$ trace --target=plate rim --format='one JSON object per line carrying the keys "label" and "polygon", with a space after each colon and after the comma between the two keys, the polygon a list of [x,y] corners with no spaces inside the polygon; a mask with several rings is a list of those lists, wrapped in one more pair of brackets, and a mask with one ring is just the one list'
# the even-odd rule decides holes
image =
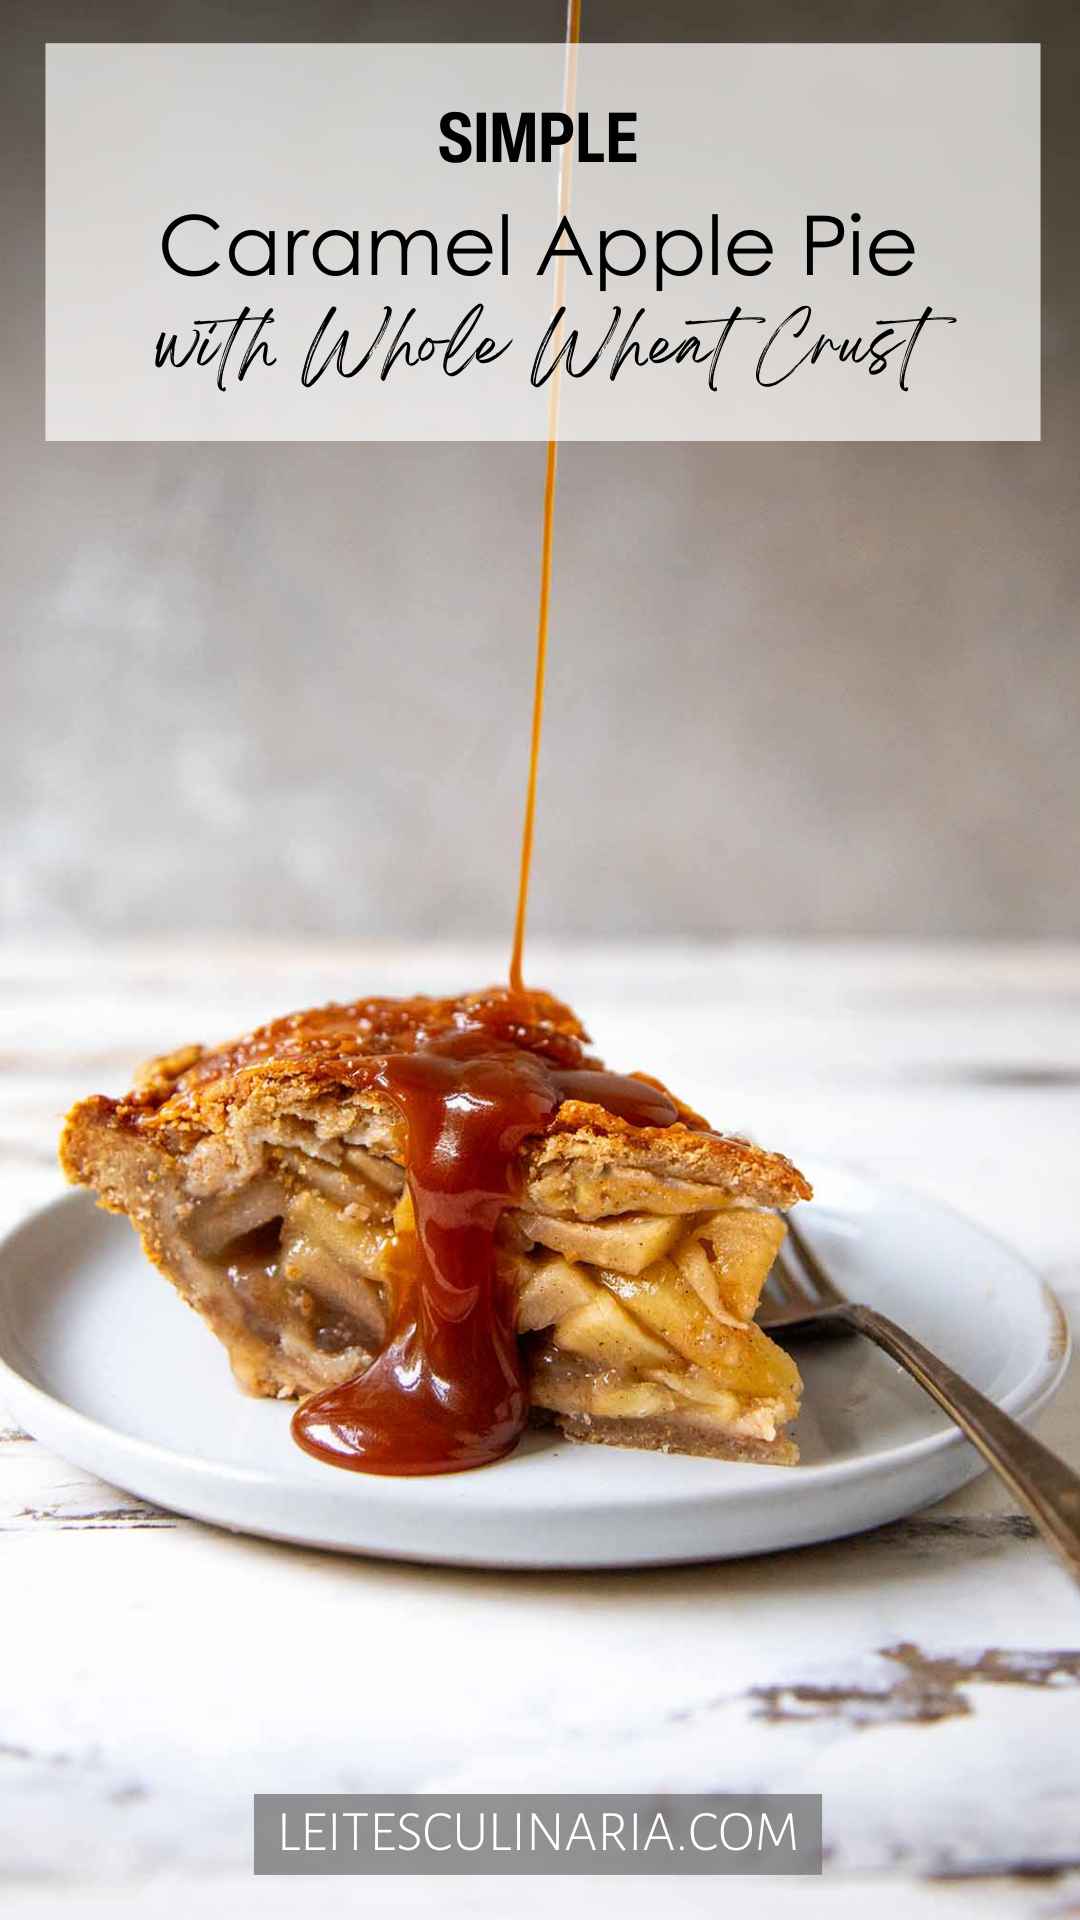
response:
{"label": "plate rim", "polygon": [[[279,1471],[193,1455],[125,1431],[75,1407],[69,1401],[36,1384],[10,1359],[3,1343],[4,1327],[0,1316],[0,1396],[32,1431],[35,1406],[75,1438],[81,1435],[156,1467],[180,1472],[206,1487],[238,1486],[292,1492],[307,1486],[307,1481],[284,1482]],[[1054,1289],[1010,1243],[947,1202],[897,1182],[880,1179],[856,1163],[828,1156],[813,1159],[816,1169],[841,1173],[876,1193],[946,1215],[1004,1255],[1028,1277],[1044,1318],[1043,1352],[1026,1377],[993,1402],[1021,1422],[1031,1420],[1059,1390],[1070,1363],[1073,1345],[1068,1318]],[[794,1478],[817,1489],[857,1485],[861,1480],[916,1465],[921,1459],[971,1446],[959,1427],[952,1425],[853,1459],[823,1462],[794,1469]],[[382,1511],[406,1499],[415,1513],[422,1514],[427,1500],[444,1509],[448,1488],[474,1480],[474,1475],[418,1477],[338,1474],[322,1486],[321,1497],[339,1509],[364,1494],[370,1507]],[[115,1219],[85,1192],[62,1193],[32,1210],[0,1236],[0,1311],[2,1315],[3,1267],[10,1246],[54,1216],[93,1209]],[[671,1505],[701,1503],[738,1505],[764,1486],[757,1473],[741,1476],[710,1492],[705,1484],[665,1490]],[[575,1519],[587,1519],[592,1512],[630,1516],[650,1510],[656,1497],[643,1492],[639,1498],[615,1502],[600,1496],[573,1502]],[[505,1504],[494,1501],[477,1510],[489,1524],[504,1510],[521,1513],[524,1503],[508,1486]],[[791,1487],[792,1468],[759,1464],[772,1483]],[[555,1506],[555,1496],[531,1507],[539,1518]],[[355,1546],[346,1551],[372,1554],[371,1547]]]}

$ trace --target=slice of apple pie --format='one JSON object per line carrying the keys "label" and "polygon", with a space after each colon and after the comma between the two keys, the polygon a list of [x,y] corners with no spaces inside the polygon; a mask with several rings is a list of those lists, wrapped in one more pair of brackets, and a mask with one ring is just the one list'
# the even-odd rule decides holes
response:
{"label": "slice of apple pie", "polygon": [[555,1423],[572,1439],[787,1464],[799,1457],[786,1429],[797,1413],[800,1385],[796,1364],[753,1323],[759,1295],[785,1230],[778,1213],[811,1191],[787,1159],[712,1130],[654,1080],[610,1073],[588,1054],[578,1019],[552,996],[496,988],[450,1000],[368,1000],[289,1016],[220,1049],[189,1048],[149,1063],[126,1099],[88,1098],[70,1112],[60,1148],[65,1172],[135,1224],[148,1255],[225,1344],[239,1385],[252,1394],[304,1398],[292,1424],[301,1446],[337,1464],[373,1472],[431,1473],[484,1464],[511,1449],[528,1418]]}

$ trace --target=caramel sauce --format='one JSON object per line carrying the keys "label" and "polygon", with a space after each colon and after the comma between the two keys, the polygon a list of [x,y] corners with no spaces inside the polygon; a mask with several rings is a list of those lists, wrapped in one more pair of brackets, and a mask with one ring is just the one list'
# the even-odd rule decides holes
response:
{"label": "caramel sauce", "polygon": [[551,1125],[564,1099],[595,1103],[637,1126],[670,1126],[678,1111],[668,1095],[649,1083],[608,1072],[586,1061],[579,1039],[564,1033],[552,1034],[536,1016],[543,998],[509,989],[475,1002],[442,1031],[417,1028],[415,1049],[367,1058],[362,1080],[385,1093],[403,1117],[407,1132],[406,1173],[411,1219],[397,1228],[384,1273],[392,1296],[388,1343],[365,1372],[304,1402],[293,1417],[293,1435],[304,1449],[325,1461],[360,1472],[409,1475],[447,1473],[492,1463],[514,1447],[526,1423],[527,1393],[514,1324],[514,1294],[499,1281],[495,1233],[502,1214],[520,1200],[520,1148]]}
{"label": "caramel sauce", "polygon": [[[643,1081],[610,1073],[585,1057],[575,1022],[552,1025],[549,999],[524,988],[523,959],[548,646],[558,445],[559,362],[549,387],[547,440],[532,728],[509,988],[457,1002],[399,1002],[396,1020],[380,1002],[382,1024],[400,1028],[401,1046],[366,1054],[349,1080],[385,1092],[405,1122],[407,1205],[400,1208],[384,1271],[391,1298],[388,1343],[363,1374],[306,1400],[295,1413],[291,1429],[300,1446],[322,1460],[358,1472],[404,1475],[449,1473],[490,1464],[515,1447],[528,1412],[527,1386],[514,1324],[515,1300],[497,1270],[497,1229],[503,1213],[520,1201],[522,1146],[551,1126],[564,1100],[591,1102],[637,1126],[669,1126],[679,1112],[666,1092]],[[581,0],[569,0],[564,110],[574,112]],[[559,215],[570,210],[570,151],[564,146],[560,160]],[[553,306],[559,312],[565,296],[565,260],[558,259]]]}
{"label": "caramel sauce", "polygon": [[[523,956],[535,823],[538,771],[546,677],[554,536],[554,519],[558,456],[558,426],[562,363],[558,353],[563,343],[564,324],[560,318],[553,338],[554,370],[548,386],[548,428],[542,522],[540,577],[533,703],[528,773],[520,856],[518,893],[510,968],[510,986],[516,991],[523,991]],[[572,120],[576,104],[577,56],[580,39],[581,0],[568,0],[563,112]],[[566,145],[561,149],[559,176],[559,220],[569,215],[572,172],[571,146]],[[558,315],[564,306],[566,263],[563,254],[557,258],[553,294],[553,314]]]}

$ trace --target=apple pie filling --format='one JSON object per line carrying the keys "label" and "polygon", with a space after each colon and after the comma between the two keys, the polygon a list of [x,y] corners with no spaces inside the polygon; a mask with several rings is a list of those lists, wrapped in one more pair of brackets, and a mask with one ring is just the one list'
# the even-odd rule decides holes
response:
{"label": "apple pie filling", "polygon": [[[527,1357],[531,1406],[580,1439],[614,1437],[606,1422],[647,1422],[655,1445],[687,1446],[711,1433],[771,1443],[797,1412],[798,1378],[793,1362],[752,1324],[759,1295],[785,1230],[778,1215],[685,1181],[630,1184],[624,1168],[607,1178],[613,1197],[639,1200],[634,1209],[584,1220],[522,1206],[503,1215],[498,1238],[499,1278],[514,1292],[515,1324]],[[399,1165],[360,1146],[320,1141],[318,1155],[293,1145],[269,1151],[263,1169],[237,1191],[196,1201],[182,1228],[190,1259],[200,1270],[201,1305],[226,1340],[239,1383],[252,1392],[303,1393],[340,1383],[364,1369],[383,1346],[394,1315],[394,1245],[412,1226],[411,1203]]]}

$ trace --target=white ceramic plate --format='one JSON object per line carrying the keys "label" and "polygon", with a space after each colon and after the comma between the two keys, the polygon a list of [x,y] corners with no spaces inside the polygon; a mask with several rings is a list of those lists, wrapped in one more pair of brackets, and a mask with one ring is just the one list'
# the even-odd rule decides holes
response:
{"label": "white ceramic plate", "polygon": [[[34,1215],[0,1246],[0,1399],[40,1441],[79,1466],[164,1507],[234,1529],[336,1550],[454,1564],[523,1568],[629,1566],[738,1556],[835,1538],[895,1519],[958,1488],[981,1469],[977,1456],[920,1390],[865,1340],[804,1345],[797,1350],[807,1389],[798,1430],[804,1464],[793,1470],[572,1444],[543,1434],[529,1435],[512,1457],[485,1471],[430,1479],[383,1479],[321,1466],[290,1442],[288,1405],[248,1400],[234,1387],[222,1348],[144,1259],[128,1223],[98,1212],[85,1195],[71,1195]],[[941,1206],[830,1165],[810,1168],[817,1197],[802,1219],[847,1294],[882,1307],[1017,1417],[1029,1416],[1049,1398],[1065,1372],[1068,1344],[1059,1307],[1038,1278],[1016,1255]]]}

